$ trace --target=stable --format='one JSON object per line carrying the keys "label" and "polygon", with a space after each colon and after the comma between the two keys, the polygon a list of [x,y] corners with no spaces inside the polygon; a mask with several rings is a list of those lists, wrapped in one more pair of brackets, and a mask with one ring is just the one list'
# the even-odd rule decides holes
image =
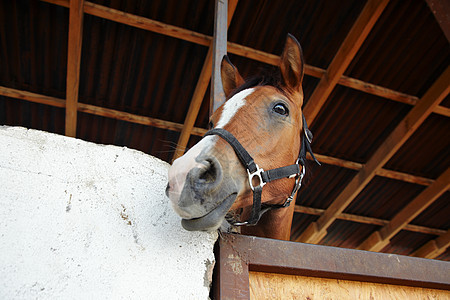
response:
{"label": "stable", "polygon": [[[279,64],[289,32],[302,46],[304,63],[302,113],[314,137],[309,144],[321,166],[315,164],[313,155],[306,154],[306,170],[301,187],[290,203],[291,215],[284,242],[261,238],[224,234],[219,238],[216,255],[219,276],[216,280],[213,298],[262,296],[263,286],[275,286],[274,282],[290,282],[288,286],[276,288],[278,297],[338,297],[344,292],[331,287],[345,280],[345,290],[361,291],[361,297],[373,295],[375,285],[392,284],[380,296],[399,288],[401,297],[408,298],[408,291],[419,294],[437,291],[448,298],[450,246],[450,154],[450,103],[448,94],[450,89],[450,7],[446,2],[430,0],[408,2],[391,0],[345,1],[336,2],[317,0],[300,3],[296,1],[131,1],[36,0],[32,1],[5,1],[0,4],[0,125],[27,127],[96,143],[126,146],[171,163],[197,144],[209,129],[210,117],[225,99],[219,68],[225,52],[244,79],[250,78],[264,68],[271,75]],[[307,285],[316,291],[331,291],[327,294],[306,292]],[[297,140],[279,146],[287,148],[296,146]],[[279,272],[297,278],[275,277]],[[254,127],[263,123],[254,115]],[[122,220],[126,221],[129,212],[125,209]],[[12,168],[9,161],[1,167]],[[228,290],[238,292],[226,296]],[[4,174],[1,181],[10,179]]]}

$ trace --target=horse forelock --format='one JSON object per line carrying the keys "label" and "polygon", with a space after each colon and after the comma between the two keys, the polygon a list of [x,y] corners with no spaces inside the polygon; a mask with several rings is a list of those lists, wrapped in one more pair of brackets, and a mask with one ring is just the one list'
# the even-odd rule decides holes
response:
{"label": "horse forelock", "polygon": [[231,93],[230,98],[242,91],[246,89],[253,88],[259,86],[271,86],[276,88],[280,93],[286,94],[281,77],[280,72],[275,69],[271,70],[265,70],[259,75],[248,78],[242,85],[238,87]]}
{"label": "horse forelock", "polygon": [[263,86],[267,86],[275,88],[275,90],[283,95],[288,99],[292,99],[294,103],[298,103],[300,109],[303,104],[303,91],[300,87],[300,90],[289,88],[284,82],[281,75],[279,69],[273,68],[271,69],[266,69],[259,73],[259,75],[248,78],[243,84],[239,86],[229,95],[228,99],[230,99],[235,95],[246,89],[259,87]]}

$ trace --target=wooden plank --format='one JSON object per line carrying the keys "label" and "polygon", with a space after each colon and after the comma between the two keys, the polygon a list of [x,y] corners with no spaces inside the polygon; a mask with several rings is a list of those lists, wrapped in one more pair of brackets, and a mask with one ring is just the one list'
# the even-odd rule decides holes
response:
{"label": "wooden plank", "polygon": [[[213,47],[210,47],[209,49],[202,68],[201,73],[192,97],[182,130],[177,143],[177,147],[174,153],[173,160],[178,158],[183,155],[191,134],[199,111],[212,75],[212,67]],[[238,2],[237,0],[232,0],[234,1],[229,1],[228,8],[228,16],[227,21],[229,25],[233,16]]]}
{"label": "wooden plank", "polygon": [[417,250],[412,254],[412,256],[428,258],[432,259],[437,257],[446,251],[446,250],[450,245],[450,230],[446,230],[448,231],[441,235],[437,238],[428,242],[423,246]]}
{"label": "wooden plank", "polygon": [[[207,46],[211,45],[212,38],[207,35],[199,33],[179,27],[170,25],[143,17],[135,15],[86,1],[85,4],[85,13],[96,16],[101,18],[120,23],[161,34],[180,39],[202,45]],[[42,0],[42,1],[62,6],[68,7],[69,0]]]}
{"label": "wooden plank", "polygon": [[[390,222],[387,220],[376,218],[358,215],[346,213],[342,213],[336,217],[337,219],[359,223],[366,224],[381,226],[385,226]],[[433,235],[441,235],[445,233],[445,230],[434,228],[409,224],[406,224],[403,230],[411,231],[412,232],[416,232]],[[296,204],[293,212],[312,215],[316,215],[320,216],[324,213],[325,209],[320,209],[303,206]]]}
{"label": "wooden plank", "polygon": [[193,128],[205,94],[210,81],[212,69],[212,47],[208,51],[206,58],[201,71],[200,76],[193,94],[187,114],[177,143],[177,147],[174,153],[173,160],[177,159],[184,154],[187,144],[189,140],[192,129]]}
{"label": "wooden plank", "polygon": [[375,174],[378,176],[384,177],[411,183],[427,186],[431,185],[434,181],[433,179],[417,176],[401,172],[394,171],[381,168],[381,169],[375,171]]}
{"label": "wooden plank", "polygon": [[47,96],[35,93],[10,88],[2,86],[0,86],[0,95],[3,96],[19,99],[32,102],[51,106],[55,107],[66,108],[66,101],[63,99]]}
{"label": "wooden plank", "polygon": [[450,298],[450,291],[396,285],[372,283],[357,281],[289,275],[260,272],[249,272],[250,295],[250,299],[353,299],[405,299],[409,300],[418,299],[445,299]]}
{"label": "wooden plank", "polygon": [[[168,121],[129,113],[82,103],[78,102],[78,111],[100,116],[149,126],[153,126],[158,128],[176,131],[181,131],[183,124]],[[66,108],[66,101],[63,99],[42,95],[25,91],[18,90],[0,86],[0,95],[13,98],[55,107]],[[191,133],[198,136],[202,136],[206,133],[206,129],[194,127]]]}
{"label": "wooden plank", "polygon": [[[78,111],[91,114],[120,120],[159,128],[164,129],[176,131],[181,131],[184,125],[177,123],[173,122],[150,117],[137,115],[129,113],[92,105],[88,104],[78,103]],[[201,128],[193,128],[192,133],[199,136],[203,136],[206,132],[206,130]]]}
{"label": "wooden plank", "polygon": [[68,47],[67,70],[66,102],[66,110],[65,133],[67,136],[76,137],[77,115],[77,109],[79,86],[79,82],[81,58],[81,53],[83,30],[83,8],[84,0],[71,0],[69,10],[69,24]]}
{"label": "wooden plank", "polygon": [[[357,249],[373,251],[380,251],[389,243],[391,238],[394,236],[423,211],[450,188],[450,167],[443,174],[436,179],[434,183],[419,194],[416,198],[403,208],[400,212],[395,215],[391,221],[378,231],[375,232],[359,245]],[[381,238],[374,243],[371,236],[378,233]]]}
{"label": "wooden plank", "polygon": [[[379,253],[333,247],[290,242],[263,238],[221,233],[219,240],[219,268],[216,273],[221,279],[214,284],[214,290],[226,291],[229,286],[228,294],[216,294],[215,299],[250,299],[250,279],[246,275],[250,277],[252,272],[262,272],[333,279],[344,280],[417,287],[450,290],[450,262],[431,260],[392,254]],[[228,276],[231,283],[221,276]],[[224,274],[223,265],[229,274]]]}
{"label": "wooden plank", "polygon": [[[382,169],[376,170],[376,175],[384,177],[411,183],[427,186],[433,183],[434,180],[401,172],[395,171],[390,170],[381,168]],[[354,170],[358,171],[362,169],[364,165],[360,163],[353,162],[341,159],[319,154],[315,154],[316,158],[322,163]],[[307,154],[307,159],[312,160],[311,154]]]}
{"label": "wooden plank", "polygon": [[231,241],[235,237],[228,235],[221,235],[220,240],[220,244],[216,251],[217,267],[214,271],[216,277],[213,286],[214,299],[249,299],[249,267],[245,260],[245,258],[241,256],[240,252],[235,250],[233,242],[227,242],[221,237],[225,237],[226,241]]}
{"label": "wooden plank", "polygon": [[429,115],[438,104],[448,95],[450,88],[450,66],[443,73],[425,94],[418,103],[399,124],[376,151],[364,166],[330,205],[322,216],[315,222],[310,224],[306,231],[300,235],[297,241],[313,243],[319,242],[326,234],[327,229],[360,192],[370,181],[374,177],[376,173],[395,153],[417,129]]}
{"label": "wooden plank", "polygon": [[222,84],[221,75],[221,63],[222,59],[227,53],[227,30],[228,26],[227,21],[227,0],[215,0],[215,14],[213,46],[212,71],[211,86],[210,109],[210,117],[214,112],[215,110],[225,102],[225,96]]}
{"label": "wooden plank", "polygon": [[352,60],[368,35],[389,1],[387,0],[369,0],[364,7],[351,29],[349,33],[341,45],[338,51],[329,66],[326,72],[315,89],[309,100],[306,104],[304,110],[304,114],[308,123],[312,125],[320,110]]}

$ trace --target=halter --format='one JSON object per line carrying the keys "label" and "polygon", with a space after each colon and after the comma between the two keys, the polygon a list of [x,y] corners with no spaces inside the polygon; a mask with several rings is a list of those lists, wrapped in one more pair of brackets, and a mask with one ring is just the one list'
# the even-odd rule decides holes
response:
{"label": "halter", "polygon": [[[272,209],[288,207],[292,201],[296,193],[300,188],[305,173],[306,153],[308,151],[316,163],[321,165],[315,157],[311,149],[312,135],[311,131],[308,129],[304,115],[302,115],[303,123],[303,131],[301,137],[301,145],[298,157],[295,164],[266,171],[259,167],[251,156],[233,135],[224,129],[220,128],[215,128],[208,131],[204,136],[213,135],[218,135],[230,144],[241,162],[247,171],[250,186],[253,192],[253,201],[251,214],[248,220],[244,222],[236,222],[232,224],[236,226],[249,225],[256,225],[259,220],[264,213]],[[261,204],[262,189],[265,184],[272,181],[283,178],[295,178],[295,185],[290,195],[283,204]]]}

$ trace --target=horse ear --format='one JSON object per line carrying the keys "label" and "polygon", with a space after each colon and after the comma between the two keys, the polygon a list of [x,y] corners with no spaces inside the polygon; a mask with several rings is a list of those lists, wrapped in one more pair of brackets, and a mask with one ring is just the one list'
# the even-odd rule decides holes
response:
{"label": "horse ear", "polygon": [[288,34],[284,49],[280,61],[280,67],[282,75],[285,85],[295,90],[301,90],[301,88],[304,72],[304,66],[303,53],[300,44],[294,36],[290,34]]}
{"label": "horse ear", "polygon": [[226,98],[231,94],[231,92],[244,83],[243,79],[239,73],[236,67],[232,64],[227,55],[225,55],[222,60],[221,65],[221,75],[222,83]]}

